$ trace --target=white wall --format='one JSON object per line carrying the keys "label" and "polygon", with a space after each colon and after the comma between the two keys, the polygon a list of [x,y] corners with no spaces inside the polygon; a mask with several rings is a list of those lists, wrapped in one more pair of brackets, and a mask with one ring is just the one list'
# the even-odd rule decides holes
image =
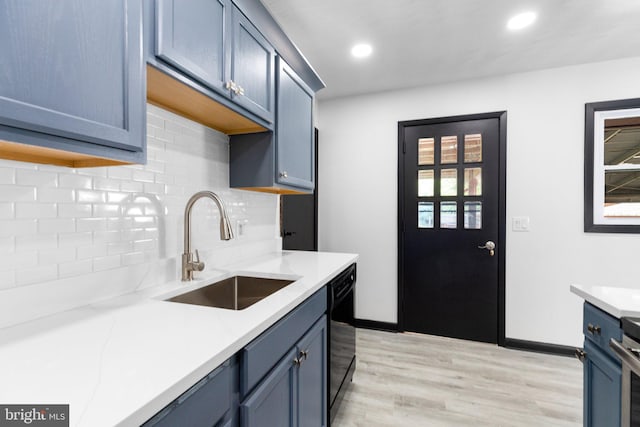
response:
{"label": "white wall", "polygon": [[218,208],[208,199],[197,202],[192,213],[192,245],[207,263],[205,270],[220,268],[239,259],[275,250],[282,245],[278,233],[278,196],[229,189],[229,138],[225,135],[149,104],[147,112],[148,163],[139,165],[77,169],[0,160],[0,328],[13,324],[109,298],[150,286],[180,279],[180,255],[183,250],[183,221],[185,205],[190,196],[200,190],[216,191],[225,201],[232,224],[244,223],[244,234],[229,242],[219,241]]}
{"label": "white wall", "polygon": [[[356,314],[358,318],[395,323],[397,319],[397,121],[507,110],[507,176],[506,337],[574,346],[581,344],[581,300],[568,291],[571,283],[602,284],[640,288],[640,276],[637,272],[640,236],[583,233],[583,175],[584,103],[640,97],[640,57],[511,75],[492,78],[324,101],[319,104],[319,242],[321,250],[356,252],[360,254]],[[531,232],[511,232],[510,223],[513,216],[529,216]]]}

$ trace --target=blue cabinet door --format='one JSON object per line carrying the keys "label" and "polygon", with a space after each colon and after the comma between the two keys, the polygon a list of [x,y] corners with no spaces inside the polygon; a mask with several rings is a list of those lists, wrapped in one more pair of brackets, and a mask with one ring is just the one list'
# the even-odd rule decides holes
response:
{"label": "blue cabinet door", "polygon": [[298,361],[297,349],[293,348],[281,360],[247,399],[241,405],[240,409],[241,427],[294,427],[296,418],[297,398],[295,391],[298,369],[297,365]]}
{"label": "blue cabinet door", "polygon": [[143,425],[143,427],[173,427],[177,426],[186,427],[208,427],[220,425],[229,426],[235,425],[233,413],[236,404],[232,398],[238,387],[234,384],[237,378],[237,367],[234,357],[221,365],[193,386]]}
{"label": "blue cabinet door", "polygon": [[621,386],[621,365],[608,356],[588,340],[585,340],[584,350],[586,354],[584,361],[584,427],[607,427],[620,426]]}
{"label": "blue cabinet door", "polygon": [[178,0],[156,0],[156,55],[166,62],[179,69],[214,90],[228,96],[229,90],[224,87],[229,74],[230,54],[230,39],[225,33],[229,20],[231,10],[229,0],[191,0],[187,2],[182,2]]}
{"label": "blue cabinet door", "polygon": [[231,91],[231,95],[234,102],[270,123],[274,122],[275,98],[275,50],[253,25],[235,6],[233,12],[233,44],[231,64],[231,79],[237,86],[237,91]]}
{"label": "blue cabinet door", "polygon": [[326,339],[326,316],[323,316],[298,344],[300,364],[298,372],[298,427],[310,426],[327,427],[327,361],[326,352],[327,348]]}
{"label": "blue cabinet door", "polygon": [[[56,148],[77,147],[77,151],[97,155],[102,153],[95,145],[142,153],[145,146],[145,104],[142,50],[142,2],[135,0],[7,0],[0,2],[0,26],[3,30],[0,44],[0,135],[4,139]],[[95,144],[92,149],[87,149],[87,143]],[[138,155],[137,160],[145,160]]]}
{"label": "blue cabinet door", "polygon": [[278,58],[277,93],[277,112],[276,135],[277,146],[276,165],[276,179],[278,183],[295,187],[312,190],[314,189],[314,170],[315,166],[313,132],[313,92],[306,85],[284,61]]}

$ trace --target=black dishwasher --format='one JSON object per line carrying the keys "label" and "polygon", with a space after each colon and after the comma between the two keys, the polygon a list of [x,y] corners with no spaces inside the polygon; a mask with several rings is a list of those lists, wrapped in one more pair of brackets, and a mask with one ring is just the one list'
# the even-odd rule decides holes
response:
{"label": "black dishwasher", "polygon": [[328,288],[328,341],[328,406],[329,418],[331,422],[335,417],[346,390],[351,382],[356,365],[356,345],[354,307],[354,294],[356,279],[356,264],[352,264],[329,283]]}

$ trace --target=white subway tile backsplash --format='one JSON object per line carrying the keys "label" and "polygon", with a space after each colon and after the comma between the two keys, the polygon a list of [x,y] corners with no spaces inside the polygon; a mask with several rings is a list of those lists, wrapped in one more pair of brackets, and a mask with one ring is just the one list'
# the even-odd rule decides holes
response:
{"label": "white subway tile backsplash", "polygon": [[37,265],[37,252],[12,252],[0,257],[0,271],[5,271],[18,269],[32,267]]}
{"label": "white subway tile backsplash", "polygon": [[46,265],[44,266],[33,266],[29,268],[19,269],[15,270],[16,282],[18,286],[50,281],[54,280],[58,278],[58,265]]}
{"label": "white subway tile backsplash", "polygon": [[63,233],[59,234],[58,239],[58,244],[60,248],[74,247],[87,246],[92,244],[92,232],[76,232],[74,233]]}
{"label": "white subway tile backsplash", "polygon": [[14,219],[12,220],[0,220],[0,237],[16,236],[21,235],[35,234],[37,231],[37,221],[32,219]]}
{"label": "white subway tile backsplash", "polygon": [[159,128],[164,128],[164,119],[159,116],[153,113],[149,112],[147,115],[147,126],[151,126]]}
{"label": "white subway tile backsplash", "polygon": [[116,191],[120,190],[120,183],[117,181],[111,180],[107,178],[93,178],[93,190],[110,191]]}
{"label": "white subway tile backsplash", "polygon": [[94,259],[98,257],[103,257],[107,255],[107,245],[101,242],[97,242],[93,244],[88,246],[79,246],[76,248],[77,254],[76,258],[79,260],[90,259]]}
{"label": "white subway tile backsplash", "polygon": [[107,231],[107,222],[106,218],[80,218],[76,220],[76,228],[78,232],[93,231]]}
{"label": "white subway tile backsplash", "polygon": [[11,271],[0,271],[0,290],[7,289],[11,288],[15,286],[15,273],[12,269]]}
{"label": "white subway tile backsplash", "polygon": [[122,181],[120,185],[121,192],[122,191],[134,193],[141,192],[143,191],[143,183],[139,182],[131,181]]}
{"label": "white subway tile backsplash", "polygon": [[[54,203],[35,203],[28,202],[24,203],[17,203],[15,207],[15,218],[55,218],[57,215],[57,205]],[[1,207],[0,212],[1,214]]]}
{"label": "white subway tile backsplash", "polygon": [[72,189],[48,188],[37,188],[37,200],[40,202],[56,202],[60,203],[69,202],[75,202],[75,191]]}
{"label": "white subway tile backsplash", "polygon": [[58,206],[58,217],[63,218],[83,218],[92,216],[92,205],[87,203],[82,204],[78,203],[71,204],[67,203],[59,203]]}
{"label": "white subway tile backsplash", "polygon": [[0,202],[0,219],[9,219],[14,218],[15,214],[15,207],[14,203],[10,202]]}
{"label": "white subway tile backsplash", "polygon": [[107,243],[107,255],[125,254],[129,253],[133,251],[133,242],[113,242]]}
{"label": "white subway tile backsplash", "polygon": [[76,229],[76,220],[72,218],[66,218],[64,219],[58,218],[54,219],[39,219],[37,229],[39,233],[65,233],[74,232]]}
{"label": "white subway tile backsplash", "polygon": [[58,174],[51,172],[46,172],[40,169],[36,170],[16,169],[16,184],[21,185],[35,185],[41,187],[56,187],[58,183]]}
{"label": "white subway tile backsplash", "polygon": [[36,201],[36,188],[32,186],[11,185],[5,184],[7,185],[0,185],[0,202],[21,202]]}
{"label": "white subway tile backsplash", "polygon": [[122,257],[122,265],[125,266],[139,264],[144,262],[145,261],[145,257],[143,252],[128,252],[130,253],[123,254]]}
{"label": "white subway tile backsplash", "polygon": [[111,256],[105,256],[97,257],[93,259],[93,263],[94,271],[99,272],[97,271],[102,271],[117,268],[121,266],[121,257],[118,255],[113,255]]}
{"label": "white subway tile backsplash", "polygon": [[15,169],[11,168],[0,167],[0,184],[14,184],[15,182]]}
{"label": "white subway tile backsplash", "polygon": [[13,236],[6,236],[4,237],[0,237],[0,255],[11,253],[15,252],[15,237]]}
{"label": "white subway tile backsplash", "polygon": [[93,217],[117,217],[121,215],[122,210],[121,205],[117,204],[93,204]]}
{"label": "white subway tile backsplash", "polygon": [[134,170],[133,173],[132,178],[134,181],[148,183],[153,183],[154,181],[155,176],[153,172],[144,170]]}
{"label": "white subway tile backsplash", "polygon": [[143,189],[145,193],[150,194],[160,195],[165,194],[165,186],[166,185],[157,183],[145,182],[143,185]]}
{"label": "white subway tile backsplash", "polygon": [[89,189],[92,188],[92,179],[90,176],[86,176],[75,174],[60,174],[59,179],[59,188]]}
{"label": "white subway tile backsplash", "polygon": [[[213,203],[206,199],[199,201],[192,213],[193,239],[202,255],[212,257],[219,266],[247,256],[255,256],[274,250],[278,244],[277,196],[229,189],[229,144],[227,136],[152,105],[147,106],[147,165],[71,169],[62,167],[0,160],[0,298],[9,299],[22,295],[7,313],[0,313],[0,327],[51,313],[61,308],[67,309],[148,286],[178,279],[185,203],[190,196],[200,190],[213,190],[223,198],[233,223],[242,222],[245,226],[243,235],[230,242],[220,242],[217,230],[219,215]],[[29,301],[23,297],[30,288],[36,289],[41,306],[22,307],[20,301]]]}
{"label": "white subway tile backsplash", "polygon": [[76,259],[76,247],[69,247],[67,248],[58,248],[46,250],[47,249],[38,249],[38,264],[41,265],[54,264],[58,264],[67,262],[72,261]]}
{"label": "white subway tile backsplash", "polygon": [[91,273],[93,268],[93,264],[91,259],[86,259],[88,260],[83,260],[59,264],[59,278],[63,278],[77,276]]}
{"label": "white subway tile backsplash", "polygon": [[15,249],[17,253],[25,252],[29,251],[29,252],[41,250],[54,249],[58,246],[57,234],[30,234],[32,235],[16,236],[15,245]]}
{"label": "white subway tile backsplash", "polygon": [[127,167],[113,167],[107,170],[107,174],[108,178],[113,179],[132,180],[134,169]]}
{"label": "white subway tile backsplash", "polygon": [[106,192],[101,191],[81,190],[77,190],[76,200],[80,203],[105,203],[107,196]]}

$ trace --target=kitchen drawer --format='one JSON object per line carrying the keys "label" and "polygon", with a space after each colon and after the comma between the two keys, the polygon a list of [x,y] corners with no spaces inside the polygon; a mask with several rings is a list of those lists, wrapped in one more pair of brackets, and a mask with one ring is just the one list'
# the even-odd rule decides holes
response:
{"label": "kitchen drawer", "polygon": [[326,311],[326,288],[324,287],[308,299],[286,316],[241,350],[240,371],[240,389],[241,399],[245,397],[276,364],[314,324]]}
{"label": "kitchen drawer", "polygon": [[608,355],[617,360],[615,353],[609,348],[609,341],[612,337],[616,340],[621,341],[622,337],[622,332],[620,320],[597,308],[589,303],[585,302],[584,306],[583,323],[583,332],[585,339],[592,342]]}
{"label": "kitchen drawer", "polygon": [[213,426],[222,420],[231,407],[233,391],[233,367],[228,360],[209,374],[144,424],[144,427],[155,426],[169,427],[182,426]]}

